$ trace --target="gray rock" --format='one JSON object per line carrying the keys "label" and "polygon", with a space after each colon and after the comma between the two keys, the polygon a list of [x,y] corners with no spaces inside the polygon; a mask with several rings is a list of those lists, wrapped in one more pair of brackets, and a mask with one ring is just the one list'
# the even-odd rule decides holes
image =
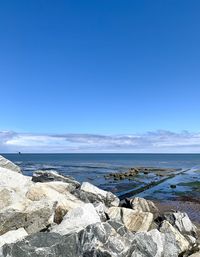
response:
{"label": "gray rock", "polygon": [[2,156],[0,154],[0,167],[8,169],[18,173],[21,173],[21,168],[12,162],[8,160]]}
{"label": "gray rock", "polygon": [[69,176],[65,176],[53,170],[37,170],[39,171],[34,172],[32,177],[32,181],[35,182],[40,182],[45,183],[43,182],[60,181],[65,182],[71,184],[76,188],[80,187],[80,183],[73,178],[74,177]]}
{"label": "gray rock", "polygon": [[92,204],[89,203],[73,209],[68,212],[64,217],[62,222],[58,225],[52,228],[52,232],[58,233],[62,235],[70,234],[81,230],[87,226],[94,223],[100,222],[100,218]]}
{"label": "gray rock", "polygon": [[83,230],[79,233],[80,243],[80,248],[82,249],[82,253],[84,257],[94,256],[97,257],[126,257],[130,256],[131,248],[131,240],[125,237],[120,236],[116,231],[110,224],[106,223],[95,223],[97,224],[90,225]]}
{"label": "gray rock", "polygon": [[101,221],[104,222],[106,222],[108,218],[106,214],[106,213],[108,209],[103,203],[99,202],[93,204],[95,208],[95,209],[99,216]]}
{"label": "gray rock", "polygon": [[28,236],[28,235],[24,228],[20,228],[16,230],[12,230],[0,236],[0,248],[5,244],[10,244],[23,239],[24,237]]}
{"label": "gray rock", "polygon": [[29,234],[37,232],[43,230],[41,229],[46,229],[53,221],[53,216],[55,207],[54,206],[52,202],[43,201],[39,201],[37,202],[32,202],[32,204],[31,205],[28,201],[28,204],[24,203],[24,204],[13,207],[12,206],[0,212],[0,235],[1,235],[11,230],[14,230],[19,228],[24,227],[28,233]]}
{"label": "gray rock", "polygon": [[[120,202],[119,198],[112,193],[107,191],[105,191],[87,182],[83,182],[80,189],[81,189],[80,196],[81,198],[83,194],[85,199],[85,200],[91,202],[91,203],[98,202],[103,202],[106,206],[110,207],[111,206],[119,206],[119,202]],[[85,192],[81,194],[81,192]]]}
{"label": "gray rock", "polygon": [[36,233],[36,234],[28,236],[23,240],[14,244],[4,245],[1,257],[28,257],[26,256],[33,257],[80,257],[79,247],[78,249],[79,244],[78,239],[76,234],[74,234],[67,236],[62,236],[58,234],[54,233]]}

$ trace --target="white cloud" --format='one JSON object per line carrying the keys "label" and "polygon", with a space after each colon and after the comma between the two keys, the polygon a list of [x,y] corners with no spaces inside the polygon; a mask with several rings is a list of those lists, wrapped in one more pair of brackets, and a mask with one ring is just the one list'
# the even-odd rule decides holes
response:
{"label": "white cloud", "polygon": [[19,151],[24,152],[134,152],[139,153],[143,152],[145,153],[152,152],[159,153],[176,152],[185,153],[200,152],[200,133],[192,133],[185,131],[178,133],[162,130],[157,130],[159,131],[147,132],[142,134],[122,135],[106,135],[84,134],[43,134],[21,133],[10,131],[0,131],[0,152],[17,152]]}

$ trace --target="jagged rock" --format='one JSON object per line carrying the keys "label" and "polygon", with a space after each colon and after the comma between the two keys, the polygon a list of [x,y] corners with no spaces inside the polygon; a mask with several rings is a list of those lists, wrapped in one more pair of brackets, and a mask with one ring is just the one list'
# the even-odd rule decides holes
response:
{"label": "jagged rock", "polygon": [[133,210],[141,211],[145,212],[158,213],[158,209],[152,201],[146,200],[143,198],[136,197],[132,199],[130,199],[130,205]]}
{"label": "jagged rock", "polygon": [[8,208],[7,208],[2,211],[0,211],[0,235],[1,235],[11,230],[14,230],[19,228],[24,227],[28,234],[34,233],[42,230],[49,226],[53,221],[53,216],[55,207],[55,203],[44,201],[32,202],[30,205],[30,201],[27,201],[22,204],[12,205]]}
{"label": "jagged rock", "polygon": [[13,243],[17,241],[21,240],[29,234],[25,231],[25,229],[24,228],[20,228],[16,230],[12,230],[0,236],[0,249],[4,244],[8,244]]}
{"label": "jagged rock", "polygon": [[128,230],[133,231],[148,231],[153,221],[153,214],[148,212],[143,212],[135,211],[133,210],[120,207],[111,207],[108,209],[108,213],[107,213],[110,219],[114,219],[121,222],[125,225]]}
{"label": "jagged rock", "polygon": [[164,256],[167,257],[176,257],[180,254],[188,250],[189,246],[190,246],[189,243],[183,235],[167,221],[165,219],[161,225],[160,229],[159,229],[162,234],[163,232],[163,239],[164,245],[163,243],[164,251]]}
{"label": "jagged rock", "polygon": [[70,210],[79,206],[85,204],[69,192],[68,191],[68,186],[69,184],[62,182],[58,182],[38,183],[40,182],[33,184],[29,189],[26,195],[26,197],[32,201],[33,201],[45,200],[53,202],[57,202],[57,203],[55,211],[55,220],[53,220],[57,223],[60,223],[65,214]]}
{"label": "jagged rock", "polygon": [[21,173],[21,168],[12,162],[8,160],[1,155],[0,156],[0,167],[5,168],[9,170],[11,170],[18,173]]}
{"label": "jagged rock", "polygon": [[4,245],[2,250],[2,254],[1,257],[28,257],[26,256],[33,257],[80,257],[79,244],[78,239],[76,234],[74,234],[67,236],[62,236],[58,234],[54,233],[40,233],[42,232],[31,235],[25,238],[25,239],[14,244]]}
{"label": "jagged rock", "polygon": [[103,202],[106,206],[110,207],[111,206],[118,206],[120,201],[118,197],[116,197],[113,193],[100,189],[97,187],[87,182],[83,182],[80,189],[81,189],[81,191],[85,193],[85,197],[91,202]]}
{"label": "jagged rock", "polygon": [[160,221],[167,220],[171,225],[179,230],[179,232],[180,232],[186,235],[190,235],[194,237],[196,236],[196,227],[191,221],[186,213],[177,212],[175,213],[168,213],[164,214],[157,219],[159,220],[160,218]]}
{"label": "jagged rock", "polygon": [[131,240],[124,236],[123,237],[119,235],[116,231],[110,224],[106,223],[95,223],[97,224],[90,225],[83,230],[79,233],[80,243],[80,247],[82,250],[82,256],[87,257],[91,256],[91,257],[95,256],[95,257],[99,256],[106,257],[126,257],[130,256],[131,248]]}
{"label": "jagged rock", "polygon": [[189,256],[190,257],[200,257],[200,251],[198,252],[197,252]]}
{"label": "jagged rock", "polygon": [[107,217],[106,213],[108,209],[103,203],[99,202],[97,203],[92,204],[94,205],[95,209],[99,216],[101,221],[103,222],[107,221],[108,217]]}
{"label": "jagged rock", "polygon": [[77,232],[89,225],[95,223],[100,222],[100,218],[95,209],[93,205],[89,203],[90,204],[85,204],[79,207],[73,209],[68,212],[64,217],[61,223],[52,228],[52,232],[58,233],[62,235],[71,234],[69,233]]}
{"label": "jagged rock", "polygon": [[163,243],[162,234],[156,229],[155,229],[148,232],[140,232],[135,234],[132,244],[133,251],[131,257],[161,257],[166,256],[163,252],[164,248],[163,247]]}
{"label": "jagged rock", "polygon": [[35,172],[34,172],[32,177],[32,181],[35,182],[43,182],[41,183],[55,181],[61,181],[70,184],[76,188],[80,187],[80,183],[73,178],[74,177],[69,176],[65,176],[53,170],[39,170]]}

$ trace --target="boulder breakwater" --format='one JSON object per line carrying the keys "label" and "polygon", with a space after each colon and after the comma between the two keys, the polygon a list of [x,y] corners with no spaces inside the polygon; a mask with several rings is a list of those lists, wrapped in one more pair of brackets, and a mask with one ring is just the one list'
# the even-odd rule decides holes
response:
{"label": "boulder breakwater", "polygon": [[0,257],[110,257],[195,257],[200,256],[200,244],[198,236],[199,232],[198,228],[191,221],[186,213],[169,211],[167,212],[160,211],[153,202],[138,197],[132,198],[126,198],[121,200],[111,192],[103,190],[88,182],[80,183],[70,176],[64,176],[55,171],[35,171],[32,177],[23,175],[19,167],[0,155]]}

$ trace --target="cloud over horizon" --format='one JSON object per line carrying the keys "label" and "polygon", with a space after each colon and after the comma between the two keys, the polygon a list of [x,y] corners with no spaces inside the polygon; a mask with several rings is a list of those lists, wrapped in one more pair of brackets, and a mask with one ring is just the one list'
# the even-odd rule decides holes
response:
{"label": "cloud over horizon", "polygon": [[73,153],[106,152],[149,153],[196,153],[200,152],[200,133],[193,133],[185,131],[178,133],[162,130],[160,130],[138,134],[138,133],[127,135],[109,135],[87,134],[44,134],[24,133],[20,133],[12,131],[0,131],[0,152],[5,153],[13,152],[42,153]]}

